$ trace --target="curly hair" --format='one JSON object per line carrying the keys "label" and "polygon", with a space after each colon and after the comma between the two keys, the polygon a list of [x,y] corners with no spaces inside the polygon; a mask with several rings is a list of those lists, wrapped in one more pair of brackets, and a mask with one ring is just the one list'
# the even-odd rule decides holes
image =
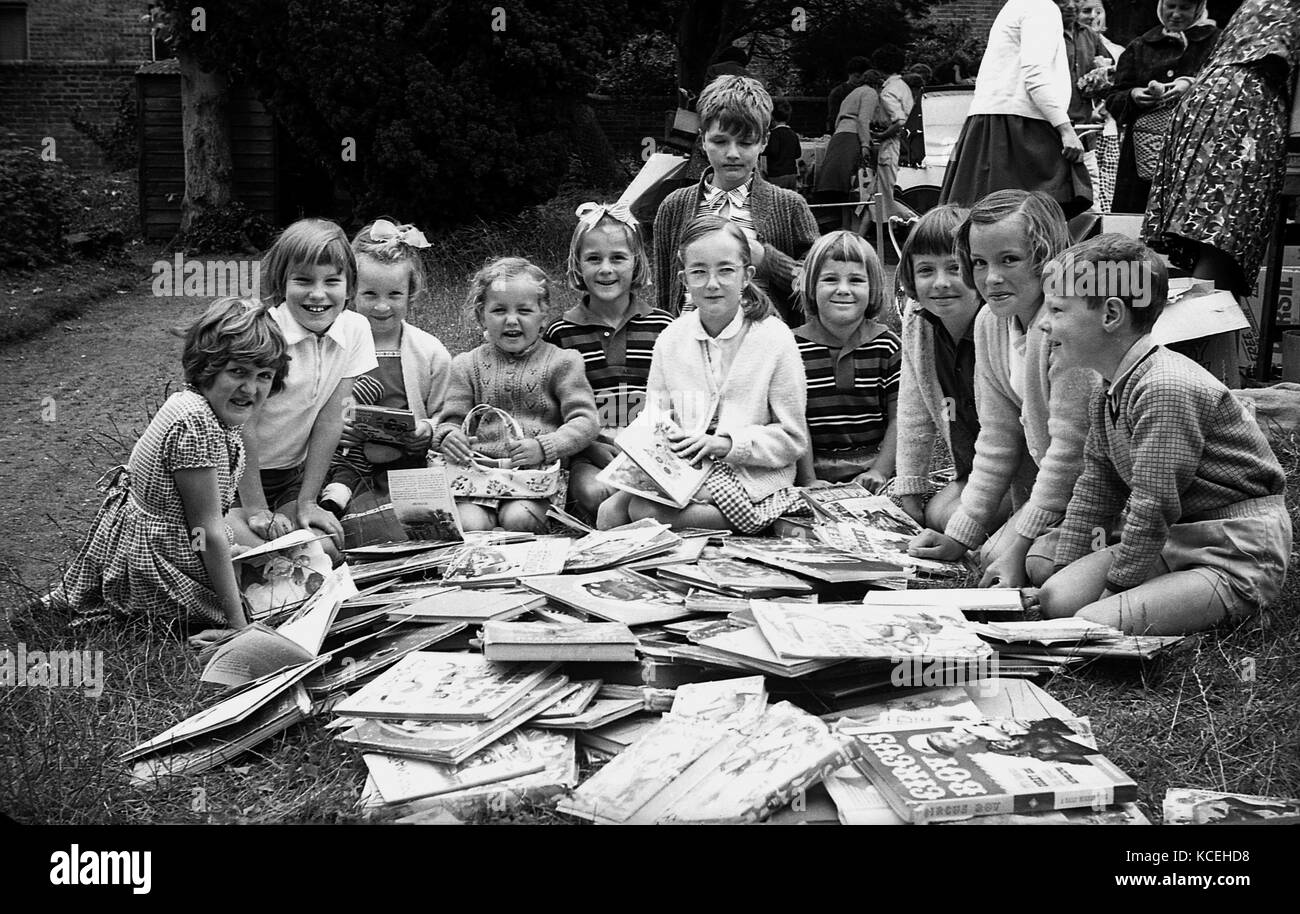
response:
{"label": "curly hair", "polygon": [[472,314],[481,327],[484,323],[484,313],[486,293],[493,284],[500,281],[506,281],[522,276],[530,278],[537,283],[539,307],[544,314],[550,309],[550,283],[545,272],[525,258],[517,257],[502,257],[490,261],[470,277],[464,308]]}
{"label": "curly hair", "polygon": [[182,362],[186,382],[197,391],[205,391],[211,387],[217,375],[231,362],[246,362],[275,370],[270,396],[283,390],[290,360],[286,343],[278,325],[265,306],[250,299],[226,297],[214,301],[197,321],[185,329]]}

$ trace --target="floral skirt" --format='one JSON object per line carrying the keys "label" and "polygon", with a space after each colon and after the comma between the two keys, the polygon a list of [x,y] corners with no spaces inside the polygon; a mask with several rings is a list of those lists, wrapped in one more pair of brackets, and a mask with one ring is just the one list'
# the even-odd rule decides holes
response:
{"label": "floral skirt", "polygon": [[1142,237],[1148,244],[1168,254],[1177,265],[1187,270],[1194,266],[1199,244],[1209,245],[1231,256],[1241,270],[1232,290],[1242,296],[1254,292],[1284,176],[1288,113],[1284,94],[1254,65],[1225,65],[1202,73],[1177,110],[1161,162],[1154,177]]}

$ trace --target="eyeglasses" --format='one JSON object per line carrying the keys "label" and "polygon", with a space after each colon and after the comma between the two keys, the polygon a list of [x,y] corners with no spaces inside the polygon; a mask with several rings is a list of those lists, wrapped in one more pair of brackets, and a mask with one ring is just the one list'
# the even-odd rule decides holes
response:
{"label": "eyeglasses", "polygon": [[694,288],[699,288],[707,285],[711,277],[716,279],[720,285],[733,285],[739,282],[743,274],[740,268],[728,266],[724,266],[711,270],[699,268],[682,271],[683,279],[687,286]]}

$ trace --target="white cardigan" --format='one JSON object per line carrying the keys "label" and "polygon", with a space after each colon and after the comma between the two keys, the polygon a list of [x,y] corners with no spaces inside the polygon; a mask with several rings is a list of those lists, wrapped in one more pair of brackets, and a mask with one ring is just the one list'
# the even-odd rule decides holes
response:
{"label": "white cardigan", "polygon": [[998,13],[990,30],[988,42],[980,67],[969,114],[1015,115],[1046,121],[1054,128],[1069,122],[1068,107],[1073,93],[1060,10],[1053,0],[1009,0]]}
{"label": "white cardigan", "polygon": [[691,417],[698,416],[715,395],[719,398],[716,433],[730,436],[734,445],[723,461],[732,467],[752,501],[759,501],[795,481],[796,463],[810,448],[805,419],[807,396],[803,363],[791,330],[780,318],[772,315],[758,322],[745,321],[743,338],[720,388],[716,389],[703,342],[698,338],[702,331],[698,311],[690,311],[673,321],[656,340],[648,382],[648,405],[671,411],[675,420],[689,432],[695,431]]}
{"label": "white cardigan", "polygon": [[418,424],[422,423],[428,426],[431,432],[436,428],[450,378],[451,357],[445,346],[434,336],[404,321],[400,348],[404,385],[409,408],[413,413]]}

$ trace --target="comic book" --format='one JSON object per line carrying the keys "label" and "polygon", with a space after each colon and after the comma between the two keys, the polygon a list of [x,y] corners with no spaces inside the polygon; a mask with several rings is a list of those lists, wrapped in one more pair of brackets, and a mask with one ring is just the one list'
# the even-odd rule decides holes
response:
{"label": "comic book", "polygon": [[508,581],[534,575],[554,575],[562,571],[570,546],[570,539],[547,537],[524,543],[502,544],[468,544],[453,553],[443,575],[443,581],[469,587]]}
{"label": "comic book", "polygon": [[647,518],[607,530],[592,532],[573,542],[564,564],[564,571],[570,573],[590,572],[670,551],[682,541],[668,526],[652,519]]}
{"label": "comic book", "polygon": [[483,626],[483,653],[491,661],[636,661],[637,639],[625,624],[610,622],[581,622],[573,623],[490,621]]}
{"label": "comic book", "polygon": [[722,555],[716,547],[707,548],[697,563],[665,566],[658,570],[658,578],[679,581],[688,585],[708,588],[730,596],[761,598],[781,594],[809,594],[815,589],[811,583],[791,573],[760,563]]}
{"label": "comic book", "polygon": [[604,620],[632,626],[676,620],[692,614],[685,606],[685,596],[650,577],[624,568],[613,568],[588,574],[568,575],[544,575],[527,578],[521,581],[524,586],[557,602]]}
{"label": "comic book", "polygon": [[495,718],[514,706],[553,672],[557,664],[495,664],[481,655],[451,653],[417,652],[408,655],[335,708],[336,713],[343,716],[403,720],[483,721]]}
{"label": "comic book", "polygon": [[853,734],[862,751],[860,765],[902,819],[916,824],[981,816],[1014,814],[1083,807],[1100,807],[1136,801],[1138,785],[1091,745],[1091,730],[1079,721],[1044,718],[1036,720],[992,719],[858,732]]}
{"label": "comic book", "polygon": [[1167,788],[1162,811],[1164,824],[1180,825],[1221,824],[1300,824],[1300,798],[1287,798],[1240,794],[1189,788]]}
{"label": "comic book", "polygon": [[871,610],[855,605],[806,605],[753,600],[751,609],[764,638],[778,655],[787,659],[851,659],[900,661],[906,659],[974,661],[992,657],[992,649],[975,634],[962,619],[937,610],[905,608]]}
{"label": "comic book", "polygon": [[832,584],[863,582],[906,577],[908,568],[896,564],[866,559],[822,544],[793,537],[769,538],[732,536],[721,548],[721,554],[751,560],[793,572],[805,577]]}
{"label": "comic book", "polygon": [[882,532],[891,532],[910,537],[921,532],[920,526],[888,497],[873,494],[864,487],[855,483],[799,489],[800,495],[812,510],[819,523],[831,523],[853,521]]}

